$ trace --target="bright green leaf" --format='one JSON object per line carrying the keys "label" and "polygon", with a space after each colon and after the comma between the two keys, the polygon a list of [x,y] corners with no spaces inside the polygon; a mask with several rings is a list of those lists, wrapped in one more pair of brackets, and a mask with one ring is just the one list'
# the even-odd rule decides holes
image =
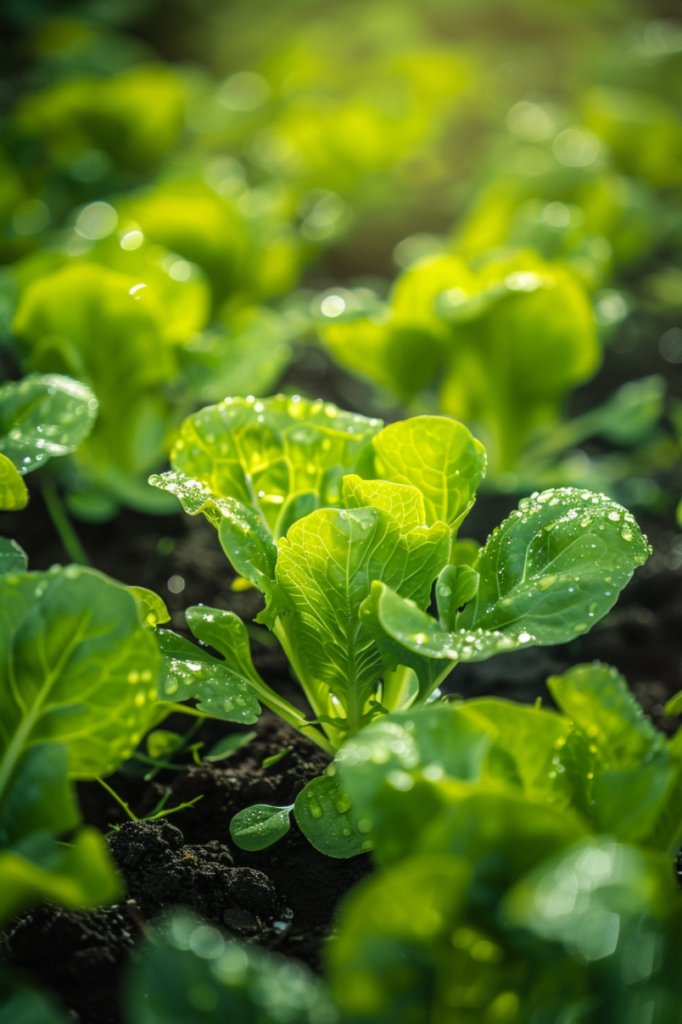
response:
{"label": "bright green leaf", "polygon": [[307,672],[339,698],[345,706],[354,703],[356,717],[370,695],[382,669],[382,659],[369,631],[358,617],[359,609],[374,579],[387,579],[392,585],[423,606],[428,602],[433,579],[447,558],[450,534],[444,524],[403,533],[398,521],[389,514],[374,508],[346,510],[321,509],[294,525],[280,545],[276,576],[280,588],[291,607],[283,621],[283,628]]}
{"label": "bright green leaf", "polygon": [[164,602],[156,593],[146,588],[135,586],[130,586],[129,589],[141,604],[142,608],[142,616],[147,625],[153,628],[160,624],[170,621],[170,615]]}
{"label": "bright green leaf", "polygon": [[374,472],[368,475],[418,488],[424,497],[427,524],[444,521],[454,530],[472,506],[477,488],[485,473],[486,460],[485,449],[462,424],[444,417],[420,416],[388,425],[371,441],[374,452]]}
{"label": "bright green leaf", "polygon": [[339,504],[341,497],[341,477],[354,468],[360,452],[381,427],[381,422],[341,411],[331,404],[281,395],[263,400],[231,398],[202,410],[186,420],[172,454],[173,468],[204,485],[215,499],[232,498],[256,512],[275,537],[282,536],[293,521],[321,506]]}
{"label": "bright green leaf", "polygon": [[9,458],[0,452],[0,511],[13,511],[25,508],[29,499],[28,491],[24,482],[13,463]]}
{"label": "bright green leaf", "polygon": [[411,487],[404,484],[397,484],[382,480],[365,480],[354,474],[343,477],[342,492],[345,507],[349,509],[371,507],[378,508],[391,514],[406,532],[426,525],[426,518],[423,494],[415,487]]}

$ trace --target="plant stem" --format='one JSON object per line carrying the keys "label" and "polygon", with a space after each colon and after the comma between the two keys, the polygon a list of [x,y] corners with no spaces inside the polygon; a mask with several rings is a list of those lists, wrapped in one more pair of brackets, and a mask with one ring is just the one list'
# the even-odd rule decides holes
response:
{"label": "plant stem", "polygon": [[56,487],[52,481],[46,481],[42,486],[42,493],[45,504],[56,531],[67,553],[73,562],[88,566],[92,565],[67,514]]}

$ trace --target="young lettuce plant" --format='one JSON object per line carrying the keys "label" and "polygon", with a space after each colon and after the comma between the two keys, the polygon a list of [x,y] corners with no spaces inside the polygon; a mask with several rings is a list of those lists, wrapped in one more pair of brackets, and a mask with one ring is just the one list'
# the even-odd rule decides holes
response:
{"label": "young lettuce plant", "polygon": [[[459,662],[484,660],[501,651],[566,642],[588,629],[609,611],[636,567],[647,559],[650,549],[629,512],[604,496],[566,487],[525,498],[478,552],[457,539],[457,530],[471,507],[485,470],[485,450],[463,425],[445,417],[420,416],[382,428],[381,422],[343,412],[329,404],[279,396],[263,401],[235,398],[205,409],[186,420],[172,455],[173,470],[150,481],[176,494],[189,514],[203,513],[218,529],[221,545],[236,570],[263,593],[266,604],[258,618],[279,640],[314,713],[311,720],[264,683],[251,661],[246,626],[234,613],[198,606],[186,611],[193,635],[222,654],[223,662],[169,631],[158,634],[167,666],[162,695],[168,702],[196,698],[200,709],[232,721],[254,722],[263,703],[333,756],[345,741],[385,713],[424,705]],[[367,844],[348,813],[350,805],[331,773],[306,786],[293,807],[298,823],[317,847],[336,856],[351,856]],[[260,849],[288,830],[290,809],[259,806],[241,813],[232,833],[244,848]],[[428,614],[434,581],[438,616]]]}

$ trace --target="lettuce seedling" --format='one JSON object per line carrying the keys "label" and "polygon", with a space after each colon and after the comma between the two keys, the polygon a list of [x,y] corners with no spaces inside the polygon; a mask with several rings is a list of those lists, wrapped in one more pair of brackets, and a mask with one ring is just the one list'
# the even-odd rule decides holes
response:
{"label": "lettuce seedling", "polygon": [[[120,886],[100,833],[82,826],[70,780],[110,775],[130,754],[150,723],[156,698],[159,656],[151,629],[142,622],[142,605],[128,589],[97,572],[79,566],[57,567],[44,573],[27,572],[25,554],[9,541],[2,548],[0,665],[0,924],[43,897],[71,908],[94,906],[116,898]],[[68,844],[57,841],[64,835],[71,836]]]}
{"label": "lettuce seedling", "polygon": [[[648,558],[649,548],[630,513],[604,496],[564,487],[525,499],[476,554],[456,534],[472,503],[485,470],[485,450],[463,425],[445,417],[417,417],[382,428],[381,422],[343,412],[332,405],[279,396],[268,400],[228,399],[187,419],[172,455],[173,470],[150,481],[176,494],[188,513],[203,512],[218,530],[221,545],[236,570],[263,593],[266,603],[258,619],[277,636],[314,713],[311,721],[264,683],[251,662],[246,627],[234,613],[199,606],[187,610],[187,621],[196,638],[220,652],[222,661],[170,632],[159,633],[167,670],[162,692],[166,700],[199,699],[199,708],[233,721],[254,722],[260,701],[331,754],[367,724],[391,711],[424,705],[459,662],[484,660],[501,651],[568,642],[606,615],[636,568]],[[296,802],[296,817],[308,835],[324,817],[324,802],[335,803],[340,814],[346,813],[333,776],[312,781]],[[244,812],[250,849],[289,827],[283,808],[260,807]],[[348,820],[340,831],[347,857],[364,842]],[[434,581],[438,617],[428,614]]]}

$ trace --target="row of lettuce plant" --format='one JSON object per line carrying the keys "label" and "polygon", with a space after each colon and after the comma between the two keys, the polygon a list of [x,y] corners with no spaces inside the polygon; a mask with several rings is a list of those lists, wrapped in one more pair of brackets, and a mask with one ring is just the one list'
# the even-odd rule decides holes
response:
{"label": "row of lettuce plant", "polygon": [[[643,33],[641,44],[614,56],[601,85],[554,104],[517,98],[502,127],[499,106],[482,102],[478,86],[489,65],[483,44],[435,46],[427,18],[403,11],[394,35],[383,44],[372,30],[372,14],[351,28],[341,14],[330,14],[252,68],[217,82],[199,72],[141,60],[131,42],[88,24],[47,24],[35,42],[36,52],[51,55],[42,72],[51,85],[20,97],[5,123],[4,260],[14,262],[3,277],[6,341],[23,372],[59,372],[78,377],[96,392],[102,412],[94,434],[60,474],[74,512],[103,519],[121,503],[156,512],[171,507],[143,481],[166,455],[182,417],[193,407],[232,394],[267,393],[292,354],[291,342],[309,320],[308,303],[286,302],[279,312],[262,305],[292,291],[309,261],[350,229],[355,211],[379,203],[376,181],[388,183],[395,160],[410,161],[423,146],[431,154],[465,130],[464,110],[472,110],[499,143],[500,156],[489,171],[482,148],[462,190],[469,200],[449,237],[415,236],[400,243],[395,256],[405,267],[387,303],[367,289],[334,289],[313,301],[324,343],[338,361],[414,407],[455,415],[486,441],[495,486],[570,483],[631,495],[632,461],[556,459],[595,432],[621,447],[651,440],[663,407],[663,382],[655,376],[617,393],[612,402],[556,430],[568,392],[592,376],[601,359],[589,294],[606,333],[638,302],[666,314],[675,307],[676,273],[669,261],[679,246],[679,217],[674,206],[679,129],[673,80],[679,54],[673,25],[657,21]],[[358,30],[366,41],[366,56],[349,79],[346,64]],[[400,95],[400,110],[385,111],[372,90]],[[658,457],[667,465],[677,449],[662,443]],[[320,46],[329,58],[323,84],[319,66]],[[572,61],[576,42],[561,21]],[[648,272],[635,296],[629,281]],[[394,197],[403,198],[407,186],[394,182]],[[643,72],[648,91],[634,87]]]}
{"label": "row of lettuce plant", "polygon": [[[485,450],[461,424],[443,417],[419,417],[386,426],[334,407],[283,396],[264,401],[233,399],[188,418],[173,455],[174,470],[153,482],[177,494],[188,512],[202,513],[217,527],[224,551],[242,576],[265,594],[262,622],[280,639],[316,718],[308,719],[274,692],[254,670],[244,624],[233,614],[200,606],[187,611],[193,634],[222,655],[222,660],[166,630],[159,598],[79,566],[27,573],[24,553],[9,543],[3,546],[2,751],[0,755],[3,921],[43,897],[70,907],[89,907],[120,895],[103,839],[81,823],[70,779],[107,776],[129,757],[147,730],[193,697],[199,711],[232,722],[253,723],[265,704],[336,757],[325,774],[305,787],[292,810],[316,848],[337,858],[371,849],[378,871],[349,897],[328,955],[331,995],[303,970],[228,941],[215,929],[188,916],[169,917],[131,970],[126,997],[132,1024],[170,1024],[195,1011],[215,1022],[229,1009],[249,1021],[538,1020],[570,1013],[577,1022],[622,1019],[624,1007],[651,1008],[650,1022],[674,1020],[678,903],[669,858],[679,850],[681,821],[679,742],[667,740],[645,719],[622,679],[605,665],[580,666],[548,682],[559,712],[501,700],[441,701],[436,687],[459,661],[482,660],[500,651],[565,641],[591,628],[611,607],[649,549],[632,516],[609,499],[581,490],[563,488],[526,498],[481,549],[456,537],[485,469]],[[86,434],[93,409],[58,390],[58,377],[36,382],[28,402],[26,382],[4,388],[11,466],[30,466],[31,453],[59,454],[69,447],[60,414],[77,419]],[[245,849],[261,849],[287,831],[289,808],[249,808],[231,828]],[[39,997],[4,980],[7,1006],[33,1008]],[[59,426],[62,451],[44,451],[46,427]],[[32,439],[30,405],[42,398],[41,430]],[[59,1013],[40,1004],[46,1022]],[[429,615],[433,587],[438,618]]]}

